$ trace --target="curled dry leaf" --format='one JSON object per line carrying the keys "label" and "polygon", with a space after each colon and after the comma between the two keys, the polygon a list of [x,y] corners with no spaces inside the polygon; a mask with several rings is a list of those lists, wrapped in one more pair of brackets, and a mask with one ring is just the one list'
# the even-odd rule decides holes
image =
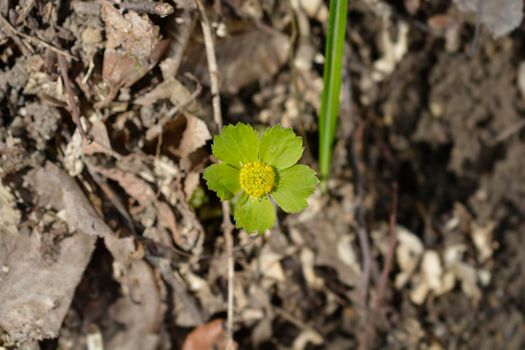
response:
{"label": "curled dry leaf", "polygon": [[395,69],[398,63],[402,60],[408,49],[408,39],[409,27],[407,23],[403,22],[399,22],[398,29],[398,38],[394,41],[391,37],[389,32],[390,22],[389,16],[385,12],[382,16],[383,23],[381,32],[382,56],[380,59],[374,62],[374,70],[372,73],[372,79],[378,83],[388,77]]}
{"label": "curled dry leaf", "polygon": [[195,151],[206,144],[206,140],[207,141],[211,139],[211,135],[205,123],[200,119],[187,113],[185,115],[186,123],[186,127],[179,145],[173,152],[179,157],[184,158],[188,156]]}
{"label": "curled dry leaf", "polygon": [[145,75],[159,60],[169,45],[169,40],[161,40],[158,27],[153,25],[146,15],[141,16],[134,11],[130,11],[124,16],[108,2],[104,1],[101,6],[101,16],[105,24],[107,40],[104,54],[103,69],[103,79],[109,86],[109,91],[107,97],[99,103],[97,107],[102,107],[108,104],[116,95],[121,87],[129,87]]}
{"label": "curled dry leaf", "polygon": [[455,3],[460,11],[464,12],[473,13],[478,16],[481,23],[487,26],[495,38],[500,37],[509,33],[520,25],[523,18],[523,0],[454,0]]}
{"label": "curled dry leaf", "polygon": [[[187,337],[182,348],[184,350],[204,350],[225,349],[226,345],[226,336],[223,324],[224,320],[217,319],[202,325],[193,330]],[[233,348],[237,348],[236,343]]]}

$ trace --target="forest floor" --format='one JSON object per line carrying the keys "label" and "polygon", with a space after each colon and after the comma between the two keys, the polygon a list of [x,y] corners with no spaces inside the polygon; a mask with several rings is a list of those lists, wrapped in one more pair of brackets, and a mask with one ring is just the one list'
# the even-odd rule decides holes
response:
{"label": "forest floor", "polygon": [[[317,136],[328,9],[322,1],[227,0],[204,3],[209,24],[192,0],[179,0],[159,6],[149,2],[21,1],[16,5],[0,0],[0,305],[0,346],[34,349],[224,349],[228,336],[224,323],[227,316],[228,274],[221,204],[202,179],[202,171],[212,162],[210,142],[219,129],[213,114],[210,73],[202,27],[211,29],[217,61],[223,124],[246,122],[260,129],[277,123],[294,129],[306,143],[303,162],[317,169]],[[239,349],[521,349],[525,348],[525,98],[524,26],[495,40],[485,26],[476,27],[476,16],[462,13],[449,1],[400,1],[350,0],[339,123],[334,148],[333,170],[327,193],[316,192],[305,211],[292,215],[279,212],[277,225],[264,235],[252,236],[234,229],[233,338]]]}

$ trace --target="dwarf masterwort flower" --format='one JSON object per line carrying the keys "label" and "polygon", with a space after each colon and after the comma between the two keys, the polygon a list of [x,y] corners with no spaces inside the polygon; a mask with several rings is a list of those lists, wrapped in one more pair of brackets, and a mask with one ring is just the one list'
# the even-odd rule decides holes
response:
{"label": "dwarf masterwort flower", "polygon": [[296,213],[307,207],[307,199],[314,191],[318,181],[314,171],[309,166],[296,164],[303,154],[302,139],[294,134],[292,129],[284,128],[279,125],[266,129],[262,137],[249,125],[241,123],[224,127],[221,133],[213,138],[212,153],[222,163],[209,166],[203,174],[209,188],[217,193],[221,200],[229,200],[233,198],[238,198],[234,213],[236,226],[250,232],[263,232],[272,227],[275,221],[275,211],[272,204],[272,200],[287,213]]}

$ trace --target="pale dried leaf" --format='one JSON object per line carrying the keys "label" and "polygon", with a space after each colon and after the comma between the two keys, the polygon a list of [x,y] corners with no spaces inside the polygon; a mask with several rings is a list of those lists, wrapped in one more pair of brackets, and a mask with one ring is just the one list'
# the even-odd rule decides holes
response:
{"label": "pale dried leaf", "polygon": [[390,19],[386,14],[382,16],[383,24],[381,33],[382,55],[380,59],[374,62],[374,70],[372,73],[372,79],[376,82],[382,81],[392,73],[407,51],[408,49],[408,39],[409,27],[407,23],[403,22],[399,22],[398,35],[397,40],[390,38],[389,27]]}
{"label": "pale dried leaf", "polygon": [[396,276],[395,283],[396,288],[400,289],[405,285],[416,270],[420,259],[424,250],[423,244],[418,237],[406,229],[398,225],[397,230],[398,243],[396,247],[396,258],[401,272]]}
{"label": "pale dried leaf", "polygon": [[322,345],[324,340],[322,336],[317,332],[312,329],[304,329],[296,338],[293,343],[292,348],[294,350],[303,350],[308,348],[308,344],[310,343],[314,345],[318,346]]}
{"label": "pale dried leaf", "polygon": [[523,18],[523,0],[453,0],[461,12],[475,13],[478,17],[480,12],[481,14],[480,19],[481,23],[487,26],[495,38],[500,37],[509,33],[520,25]]}
{"label": "pale dried leaf", "polygon": [[439,255],[436,251],[431,250],[427,250],[423,256],[421,270],[422,275],[429,288],[433,290],[437,290],[441,288],[441,278],[443,273],[443,269],[441,263]]}
{"label": "pale dried leaf", "polygon": [[494,222],[491,222],[487,224],[482,226],[472,221],[471,227],[472,233],[472,239],[479,253],[479,261],[484,262],[492,256],[495,244],[492,238],[492,234],[496,226]]}
{"label": "pale dried leaf", "polygon": [[281,254],[279,254],[272,250],[271,246],[265,245],[262,249],[259,256],[259,261],[255,260],[253,261],[254,269],[260,269],[260,270],[264,277],[263,284],[267,287],[271,287],[277,282],[284,282],[285,278],[284,272],[280,262],[283,257]]}
{"label": "pale dried leaf", "polygon": [[321,22],[325,22],[328,17],[328,9],[322,0],[292,0],[291,3],[292,7],[297,10],[301,10],[305,12],[308,16],[317,20]]}
{"label": "pale dried leaf", "polygon": [[324,285],[324,279],[320,278],[315,274],[314,265],[314,261],[315,257],[313,251],[307,248],[303,248],[301,251],[300,257],[303,275],[308,285],[313,289],[317,289],[317,290],[321,289]]}

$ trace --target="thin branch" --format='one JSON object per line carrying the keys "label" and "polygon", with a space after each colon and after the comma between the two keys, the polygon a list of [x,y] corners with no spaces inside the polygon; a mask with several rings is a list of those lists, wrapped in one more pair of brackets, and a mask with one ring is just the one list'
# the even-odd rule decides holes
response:
{"label": "thin branch", "polygon": [[58,54],[60,58],[60,56],[64,56],[68,58],[73,60],[77,60],[76,57],[61,49],[56,47],[37,37],[34,37],[30,35],[23,33],[19,31],[10,24],[4,17],[0,16],[0,25],[8,35],[10,31],[11,33],[10,37],[17,41],[13,36],[14,35],[20,36],[27,40],[31,41],[35,43],[51,50]]}
{"label": "thin branch", "polygon": [[366,327],[361,340],[360,347],[362,349],[366,349],[373,326],[373,320],[377,314],[378,315],[383,303],[388,277],[393,267],[395,249],[397,244],[397,191],[398,193],[397,183],[393,183],[392,188],[392,201],[389,222],[389,235],[390,237],[389,248],[386,255],[376,299],[371,314],[372,316],[367,319]]}
{"label": "thin branch", "polygon": [[0,16],[0,30],[4,32],[5,34],[11,38],[20,49],[24,55],[28,55],[33,53],[32,48],[21,41],[19,37],[18,38],[19,33],[4,17]]}
{"label": "thin branch", "polygon": [[[228,282],[227,318],[226,329],[227,340],[226,349],[228,350],[233,349],[234,299],[234,268],[233,245],[233,239],[232,235],[233,227],[230,217],[230,209],[228,201],[222,202],[223,216],[223,232],[225,239],[227,258]],[[219,76],[214,46],[210,24],[203,5],[200,0],[195,0],[201,15],[201,25],[204,37],[208,67],[210,78],[210,82],[212,98],[212,104],[214,119],[219,131],[222,127],[222,118],[220,105],[219,82]]]}
{"label": "thin branch", "polygon": [[84,140],[90,143],[92,140],[86,133],[82,125],[81,121],[80,112],[74,98],[74,94],[71,82],[68,75],[68,67],[67,62],[64,56],[59,55],[58,58],[59,67],[66,91],[68,97],[67,102],[69,110],[83,140]]}
{"label": "thin branch", "polygon": [[215,52],[210,24],[203,5],[200,0],[196,0],[196,2],[202,17],[201,25],[203,33],[210,77],[210,85],[212,97],[212,103],[214,120],[218,127],[222,129],[222,118],[220,105],[219,82],[219,74]]}
{"label": "thin branch", "polygon": [[353,135],[353,141],[351,147],[353,164],[355,175],[355,182],[357,198],[356,202],[357,212],[357,234],[362,257],[363,274],[362,277],[361,306],[365,312],[365,317],[368,310],[367,302],[371,271],[371,258],[370,247],[367,235],[364,204],[364,184],[363,180],[361,154],[362,148],[364,128],[362,125],[355,128]]}

